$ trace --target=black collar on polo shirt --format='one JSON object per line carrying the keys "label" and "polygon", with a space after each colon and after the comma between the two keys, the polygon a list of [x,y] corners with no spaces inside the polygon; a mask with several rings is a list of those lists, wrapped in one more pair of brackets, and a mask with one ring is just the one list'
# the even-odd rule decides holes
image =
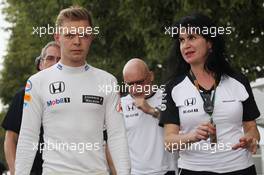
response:
{"label": "black collar on polo shirt", "polygon": [[[199,90],[203,92],[204,93],[208,93],[209,94],[214,90],[214,86],[213,86],[208,90],[203,87],[202,86],[198,84],[199,86]],[[188,71],[187,75],[186,73],[187,76],[194,86],[195,86],[195,84],[192,77],[190,73],[190,71]],[[216,80],[216,87],[217,87],[220,81],[220,78],[218,77],[217,76],[215,82]]]}

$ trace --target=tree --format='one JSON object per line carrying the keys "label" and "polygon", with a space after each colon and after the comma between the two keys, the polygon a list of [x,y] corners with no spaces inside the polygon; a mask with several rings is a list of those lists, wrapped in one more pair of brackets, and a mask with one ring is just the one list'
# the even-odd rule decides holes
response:
{"label": "tree", "polygon": [[161,83],[170,73],[174,71],[176,63],[172,59],[168,58],[173,40],[169,35],[165,35],[165,27],[172,26],[176,20],[185,15],[195,11],[200,11],[214,19],[221,26],[231,26],[234,30],[231,35],[226,36],[229,57],[235,67],[240,69],[249,76],[251,80],[264,75],[264,65],[262,53],[264,30],[263,1],[251,0],[234,0],[230,1],[222,0],[215,1],[205,0],[198,1],[194,0],[169,0],[165,1],[157,0],[114,0],[92,0],[88,1],[82,0],[45,0],[33,1],[7,0],[9,6],[5,9],[6,19],[14,25],[10,28],[11,36],[8,47],[8,52],[4,61],[4,68],[1,73],[0,86],[0,96],[4,104],[8,104],[11,100],[15,92],[19,87],[24,85],[27,78],[35,72],[33,64],[35,57],[39,55],[42,47],[49,41],[52,40],[52,35],[45,35],[40,38],[37,34],[32,35],[33,27],[42,26],[54,25],[55,18],[60,10],[75,4],[78,4],[92,11],[92,15],[94,20],[94,26],[99,26],[100,32],[96,37],[92,45],[88,58],[88,63],[108,71],[117,76],[119,81],[122,82],[122,68],[126,61],[133,57],[139,57],[144,59],[155,72],[157,83]]}

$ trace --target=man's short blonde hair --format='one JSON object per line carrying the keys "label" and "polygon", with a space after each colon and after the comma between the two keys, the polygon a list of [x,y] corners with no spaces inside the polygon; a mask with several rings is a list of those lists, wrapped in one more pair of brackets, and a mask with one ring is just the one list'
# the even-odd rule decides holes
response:
{"label": "man's short blonde hair", "polygon": [[71,7],[61,10],[57,18],[56,23],[57,26],[62,26],[63,22],[68,20],[71,21],[87,20],[92,28],[92,22],[90,12],[86,9],[82,7],[76,6],[71,6]]}

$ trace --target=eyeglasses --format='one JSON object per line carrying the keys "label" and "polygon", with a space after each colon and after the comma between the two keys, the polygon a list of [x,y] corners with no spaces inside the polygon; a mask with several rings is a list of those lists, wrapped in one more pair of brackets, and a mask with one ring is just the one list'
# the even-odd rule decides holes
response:
{"label": "eyeglasses", "polygon": [[59,61],[61,57],[51,56],[53,55],[47,55],[46,57],[41,60],[51,61],[50,62],[54,61],[58,62]]}
{"label": "eyeglasses", "polygon": [[126,85],[131,86],[135,84],[138,85],[143,85],[146,81],[148,77],[148,75],[143,79],[130,82],[125,82],[125,84],[128,84]]}

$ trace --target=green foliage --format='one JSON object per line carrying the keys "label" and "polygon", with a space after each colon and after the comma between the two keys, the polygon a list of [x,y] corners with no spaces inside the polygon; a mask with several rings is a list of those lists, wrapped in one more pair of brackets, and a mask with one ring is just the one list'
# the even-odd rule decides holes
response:
{"label": "green foliage", "polygon": [[[108,71],[115,75],[121,82],[123,65],[132,57],[139,57],[144,59],[154,71],[156,75],[156,79],[158,83],[175,69],[175,64],[168,59],[172,43],[172,39],[163,33],[165,32],[164,26],[172,26],[176,20],[187,14],[197,11],[203,12],[212,18],[221,26],[231,26],[236,30],[230,35],[226,36],[227,46],[230,59],[235,67],[241,69],[249,76],[251,80],[264,75],[264,63],[262,54],[263,48],[264,26],[264,9],[263,0],[220,0],[216,1],[206,0],[168,0],[164,1],[158,0],[95,0],[41,0],[37,1],[23,0],[7,0],[8,6],[4,11],[7,16],[7,20],[14,25],[10,28],[11,36],[8,47],[8,52],[4,61],[4,68],[1,73],[0,86],[0,96],[4,104],[8,104],[16,91],[19,87],[24,85],[27,78],[35,72],[33,63],[36,56],[40,54],[41,49],[48,41],[52,40],[52,36],[48,35],[40,37],[36,35],[32,35],[33,27],[42,26],[53,25],[59,11],[64,8],[74,5],[80,5],[85,7],[91,11],[94,19],[94,26],[100,26],[100,34],[95,38],[88,56],[88,63]],[[261,71],[257,71],[256,65],[260,67]]]}
{"label": "green foliage", "polygon": [[[28,0],[6,0],[8,6],[4,10],[7,20],[13,25],[5,30],[11,31],[11,35],[8,45],[8,51],[3,64],[3,70],[1,71],[0,88],[0,97],[4,104],[9,104],[17,90],[24,85],[27,78],[35,72],[34,60],[40,53],[42,47],[48,42],[53,39],[51,35],[45,35],[41,37],[32,33],[34,27],[54,26],[55,19],[61,9],[74,5],[79,5],[91,10],[94,22],[94,26],[100,26],[100,33],[95,39],[90,50],[87,60],[89,64],[107,70],[116,76],[121,83],[122,79],[122,69],[124,65],[130,58],[137,57],[143,58],[155,73],[156,82],[159,83],[174,71],[176,66],[175,60],[168,59],[173,39],[163,33],[165,33],[164,27],[172,26],[181,17],[190,13],[199,11],[209,16],[217,22],[219,26],[231,26],[234,30],[231,35],[226,36],[228,55],[233,65],[248,75],[251,80],[264,75],[264,63],[263,59],[264,41],[264,0],[218,0],[216,1],[208,0],[128,0],[40,0],[36,1]],[[0,148],[4,139],[4,131],[0,129]],[[1,148],[0,156],[0,160],[4,161],[3,148]],[[5,112],[0,113],[0,122],[4,118]]]}

